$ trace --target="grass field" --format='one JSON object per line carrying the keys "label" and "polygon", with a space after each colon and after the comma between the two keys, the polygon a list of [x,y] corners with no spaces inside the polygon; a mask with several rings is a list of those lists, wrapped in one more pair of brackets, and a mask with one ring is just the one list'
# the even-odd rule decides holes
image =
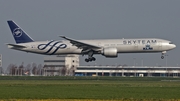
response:
{"label": "grass field", "polygon": [[163,100],[176,100],[180,99],[180,78],[158,78],[152,77],[148,78],[142,77],[144,78],[130,77],[26,77],[28,76],[22,77],[9,77],[5,76],[7,77],[0,77],[0,99],[2,100],[17,99],[21,100],[22,99],[31,100],[35,99],[36,100],[55,100],[60,99],[65,101],[66,100],[87,100],[91,101],[96,100],[118,100],[129,101],[138,100],[136,101],[143,100],[148,100],[146,101],[154,100],[158,100],[156,101]]}

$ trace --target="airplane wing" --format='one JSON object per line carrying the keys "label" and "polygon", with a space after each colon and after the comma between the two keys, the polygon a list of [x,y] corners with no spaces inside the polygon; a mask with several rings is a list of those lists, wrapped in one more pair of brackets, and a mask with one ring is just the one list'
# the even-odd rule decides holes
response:
{"label": "airplane wing", "polygon": [[78,41],[74,39],[69,38],[64,36],[60,36],[60,37],[70,41],[70,43],[71,43],[75,46],[76,46],[81,49],[86,50],[90,50],[90,49],[94,50],[101,49],[101,47],[93,45],[79,41]]}
{"label": "airplane wing", "polygon": [[12,46],[18,48],[26,48],[26,46],[15,44],[8,44],[6,45]]}

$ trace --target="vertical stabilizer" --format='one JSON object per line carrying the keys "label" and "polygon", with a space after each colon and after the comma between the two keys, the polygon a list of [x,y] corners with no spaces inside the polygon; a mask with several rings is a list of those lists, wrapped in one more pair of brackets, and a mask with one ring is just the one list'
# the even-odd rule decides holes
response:
{"label": "vertical stabilizer", "polygon": [[33,39],[27,34],[23,31],[23,29],[18,26],[14,21],[10,20],[8,21],[7,21],[10,28],[13,36],[17,44],[20,43],[34,42],[33,41]]}

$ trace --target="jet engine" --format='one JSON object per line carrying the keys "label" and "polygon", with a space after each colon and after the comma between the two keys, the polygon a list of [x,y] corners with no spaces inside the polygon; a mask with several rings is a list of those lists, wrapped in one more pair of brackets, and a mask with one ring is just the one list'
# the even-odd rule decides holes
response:
{"label": "jet engine", "polygon": [[117,57],[118,56],[117,49],[112,47],[107,47],[109,48],[104,48],[101,52],[101,54],[105,56],[106,57],[112,57],[110,58]]}

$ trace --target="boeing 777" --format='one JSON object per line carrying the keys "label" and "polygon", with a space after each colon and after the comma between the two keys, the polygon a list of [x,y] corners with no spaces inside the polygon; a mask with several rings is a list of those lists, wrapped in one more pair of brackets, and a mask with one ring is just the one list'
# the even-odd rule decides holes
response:
{"label": "boeing 777", "polygon": [[56,40],[46,41],[35,41],[21,28],[14,22],[14,21],[11,20],[7,21],[13,36],[16,42],[16,44],[7,44],[8,48],[17,50],[22,51],[40,54],[51,55],[73,54],[89,55],[87,56],[89,57],[84,60],[87,62],[94,61],[97,59],[92,56],[95,54],[100,54],[106,57],[115,58],[113,57],[118,57],[118,53],[150,53],[161,52],[161,58],[163,59],[166,52],[175,48],[177,46],[170,41],[162,39],[154,38],[148,38],[128,39],[108,39],[88,40],[77,40],[64,36],[60,36],[60,37],[65,39],[66,40],[54,41]]}

